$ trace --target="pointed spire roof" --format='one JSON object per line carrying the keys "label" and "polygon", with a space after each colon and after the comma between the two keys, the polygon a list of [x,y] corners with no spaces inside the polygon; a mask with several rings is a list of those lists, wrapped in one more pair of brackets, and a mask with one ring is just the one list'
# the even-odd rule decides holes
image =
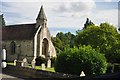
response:
{"label": "pointed spire roof", "polygon": [[40,11],[36,19],[36,20],[39,19],[47,20],[47,18],[44,11],[43,6],[43,4],[40,9]]}

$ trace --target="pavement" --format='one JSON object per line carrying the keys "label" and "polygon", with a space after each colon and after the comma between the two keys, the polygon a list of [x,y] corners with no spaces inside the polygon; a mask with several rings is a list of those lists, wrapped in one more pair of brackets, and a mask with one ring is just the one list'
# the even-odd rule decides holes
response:
{"label": "pavement", "polygon": [[25,79],[18,78],[14,76],[2,73],[2,75],[0,72],[0,80],[23,80]]}

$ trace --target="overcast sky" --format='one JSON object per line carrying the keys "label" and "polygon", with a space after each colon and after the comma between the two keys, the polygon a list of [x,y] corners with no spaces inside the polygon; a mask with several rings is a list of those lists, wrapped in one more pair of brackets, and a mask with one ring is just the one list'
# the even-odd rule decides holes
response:
{"label": "overcast sky", "polygon": [[30,23],[34,23],[36,22],[36,18],[40,9],[41,5],[43,5],[45,13],[48,19],[48,27],[52,36],[55,36],[56,33],[62,31],[62,32],[66,32],[71,31],[69,32],[75,33],[76,30],[81,29],[82,29],[86,20],[86,18],[88,18],[94,22],[94,23],[98,25],[103,22],[107,22],[112,24],[116,26],[118,26],[118,2],[119,0],[83,0],[47,0],[2,0],[2,2],[0,2],[0,9],[1,13],[0,14],[4,14],[4,17],[7,25],[22,24]]}

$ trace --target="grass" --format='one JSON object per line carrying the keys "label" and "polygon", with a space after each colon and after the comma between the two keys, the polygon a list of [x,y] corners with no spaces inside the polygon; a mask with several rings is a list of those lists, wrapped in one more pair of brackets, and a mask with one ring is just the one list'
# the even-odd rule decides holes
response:
{"label": "grass", "polygon": [[[55,72],[54,67],[50,67],[52,68],[46,68],[45,67],[46,71]],[[40,66],[35,66],[35,69],[38,70],[42,70],[42,67]],[[32,68],[31,65],[30,63],[28,67],[31,68]]]}
{"label": "grass", "polygon": [[[45,71],[55,72],[54,67],[50,67],[52,68],[45,68],[46,70]],[[35,66],[35,69],[38,70],[42,70],[42,67],[40,66]],[[8,65],[14,65],[14,63],[12,62],[7,62]],[[32,68],[30,63],[29,65],[28,63],[28,68]]]}
{"label": "grass", "polygon": [[9,63],[7,62],[8,65],[14,65],[14,63],[10,62]]}

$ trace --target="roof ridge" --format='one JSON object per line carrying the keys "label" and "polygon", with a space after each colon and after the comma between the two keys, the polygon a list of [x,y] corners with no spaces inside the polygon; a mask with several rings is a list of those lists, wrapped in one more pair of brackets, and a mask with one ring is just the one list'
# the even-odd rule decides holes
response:
{"label": "roof ridge", "polygon": [[25,23],[27,24],[23,23],[25,24],[19,24],[7,25],[5,26],[15,26],[26,25],[33,25],[37,23]]}

